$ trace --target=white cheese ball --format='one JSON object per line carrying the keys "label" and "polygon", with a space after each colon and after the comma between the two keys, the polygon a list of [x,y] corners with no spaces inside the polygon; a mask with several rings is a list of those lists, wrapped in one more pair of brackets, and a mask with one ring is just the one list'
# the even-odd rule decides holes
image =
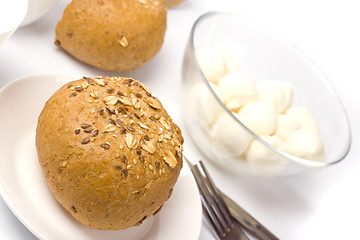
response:
{"label": "white cheese ball", "polygon": [[281,109],[281,113],[285,112],[291,105],[292,104],[293,94],[293,86],[291,83],[283,81],[274,81],[274,83],[278,85],[282,90],[284,97],[283,105]]}
{"label": "white cheese ball", "polygon": [[278,119],[276,110],[273,101],[265,100],[267,101],[257,101],[247,104],[240,109],[239,114],[239,118],[242,123],[254,133],[259,136],[268,135],[272,135],[276,131],[278,123]]}
{"label": "white cheese ball", "polygon": [[318,134],[319,133],[319,129],[318,124],[316,120],[313,116],[306,108],[302,107],[291,107],[286,111],[286,115],[288,115],[294,118],[300,125],[300,126],[301,129],[305,129],[314,133],[314,134]]}
{"label": "white cheese ball", "polygon": [[213,47],[202,46],[196,49],[196,53],[197,59],[200,65],[201,69],[205,76],[207,80],[216,84],[217,84],[219,80],[226,72],[226,66],[225,61],[223,56],[223,52],[221,49]]}
{"label": "white cheese ball", "polygon": [[[211,135],[213,144],[213,148],[215,155],[221,158],[224,158],[240,156],[245,150],[248,146],[249,142],[251,141],[252,137],[246,129],[234,119],[232,117],[229,113],[225,112],[221,114],[216,120],[212,129]],[[237,113],[234,113],[236,118]]]}
{"label": "white cheese ball", "polygon": [[224,47],[223,51],[223,55],[226,67],[227,72],[240,71],[240,69],[237,61],[231,50],[227,47]]}
{"label": "white cheese ball", "polygon": [[267,81],[265,82],[261,82],[256,85],[259,100],[270,100],[274,102],[277,112],[280,113],[283,111],[285,104],[285,98],[284,94],[282,90],[275,82],[271,81]]}
{"label": "white cheese ball", "polygon": [[[206,85],[200,82],[195,84],[190,90],[189,95],[188,101],[190,101],[189,107],[190,105],[192,117],[196,118],[196,119],[204,128],[209,129],[210,127],[223,109],[210,91]],[[221,94],[218,89],[218,88],[215,84],[209,83],[212,88],[216,93],[221,100]]]}
{"label": "white cheese ball", "polygon": [[312,132],[305,129],[300,129],[295,131],[288,137],[288,141],[287,141],[289,148],[290,153],[297,157],[309,160],[318,161],[323,161],[324,159],[324,154],[322,142],[320,138],[317,134],[315,134]]}
{"label": "white cheese ball", "polygon": [[286,141],[291,133],[300,128],[300,124],[292,117],[288,115],[284,114],[279,114],[278,117],[278,126],[275,132],[275,135],[279,136],[281,138],[285,141]]}
{"label": "white cheese ball", "polygon": [[245,73],[238,71],[228,73],[221,78],[218,84],[219,90],[222,96],[223,96],[223,100],[225,104],[229,109],[233,111],[237,111],[240,107],[257,99],[257,94],[256,87],[253,81]]}
{"label": "white cheese ball", "polygon": [[[285,158],[278,154],[267,146],[260,142],[254,139],[249,145],[248,149],[244,152],[244,157],[248,164],[253,170],[257,168],[262,167],[266,170],[272,173],[279,171],[284,167],[287,162]],[[271,145],[280,150],[284,152],[289,152],[288,147],[286,143],[277,136],[261,136],[262,139]]]}

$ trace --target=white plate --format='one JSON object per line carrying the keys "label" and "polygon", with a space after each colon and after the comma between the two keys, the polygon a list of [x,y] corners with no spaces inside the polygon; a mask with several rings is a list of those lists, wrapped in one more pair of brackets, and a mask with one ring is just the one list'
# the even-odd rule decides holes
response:
{"label": "white plate", "polygon": [[148,219],[140,226],[118,231],[110,231],[96,230],[85,226],[77,222],[60,206],[52,195],[47,185],[38,162],[35,145],[35,131],[38,117],[47,99],[60,87],[73,78],[50,75],[37,75],[19,79],[9,84],[0,90],[0,192],[5,202],[22,223],[37,237],[41,239],[74,239],[79,240],[100,239],[104,240],[111,239],[124,239],[128,240],[135,239],[188,239],[198,239],[200,232],[202,220],[202,213],[200,199],[195,182],[187,165],[184,165],[172,196],[164,205],[161,211],[155,216]]}

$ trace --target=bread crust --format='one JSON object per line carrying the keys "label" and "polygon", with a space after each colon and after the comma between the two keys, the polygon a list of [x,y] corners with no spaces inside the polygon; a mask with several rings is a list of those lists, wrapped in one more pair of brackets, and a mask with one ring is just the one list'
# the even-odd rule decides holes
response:
{"label": "bread crust", "polygon": [[140,82],[127,78],[100,78],[86,78],[74,81],[63,86],[47,101],[39,117],[36,132],[36,146],[39,160],[46,180],[57,201],[78,221],[93,228],[107,230],[118,230],[141,224],[143,220],[157,212],[169,197],[176,182],[182,167],[182,147],[183,139],[180,129],[172,120],[157,98],[153,97],[147,87]]}
{"label": "bread crust", "polygon": [[142,66],[151,60],[159,51],[163,43],[166,29],[166,20],[167,10],[162,0],[72,0],[72,2],[65,8],[62,19],[58,22],[55,31],[55,44],[59,46],[76,58],[81,61],[101,69],[106,70],[123,72],[133,70]]}

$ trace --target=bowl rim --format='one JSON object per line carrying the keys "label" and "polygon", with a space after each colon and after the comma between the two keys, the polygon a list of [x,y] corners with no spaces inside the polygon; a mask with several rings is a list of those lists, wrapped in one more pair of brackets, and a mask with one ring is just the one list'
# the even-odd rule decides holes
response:
{"label": "bowl rim", "polygon": [[[225,112],[229,115],[239,124],[255,139],[276,153],[290,161],[300,166],[308,168],[322,168],[328,166],[334,165],[345,159],[351,149],[352,141],[352,133],[349,118],[344,106],[339,96],[330,82],[328,77],[320,69],[299,47],[267,25],[245,14],[233,12],[217,11],[211,11],[201,14],[195,21],[191,29],[189,38],[190,52],[195,63],[195,67],[199,72],[201,76],[201,80],[212,94]],[[343,113],[346,121],[348,135],[347,142],[347,149],[341,153],[341,157],[333,161],[327,162],[326,161],[322,162],[304,159],[283,151],[275,147],[264,140],[248,128],[237,118],[232,113],[225,105],[212,88],[201,68],[197,58],[194,43],[194,36],[198,25],[207,19],[217,15],[226,15],[241,18],[246,21],[249,21],[264,29],[266,29],[273,34],[279,39],[290,46],[310,64],[317,76],[323,80],[323,83],[326,83],[328,88],[334,93],[334,97],[336,98]]]}

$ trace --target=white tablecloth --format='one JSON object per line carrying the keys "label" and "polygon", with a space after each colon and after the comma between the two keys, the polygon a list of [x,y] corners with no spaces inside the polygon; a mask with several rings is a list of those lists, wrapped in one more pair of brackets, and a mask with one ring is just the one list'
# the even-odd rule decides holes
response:
{"label": "white tablecloth", "polygon": [[[295,177],[269,180],[251,180],[230,175],[209,165],[209,169],[217,185],[278,236],[282,239],[360,239],[358,220],[360,213],[360,192],[357,188],[360,182],[360,126],[360,70],[360,15],[356,0],[331,1],[321,0],[210,0],[189,0],[176,8],[168,10],[168,23],[165,41],[160,53],[146,66],[130,74],[133,77],[140,80],[150,78],[146,82],[157,97],[161,99],[173,119],[182,126],[180,106],[181,94],[178,90],[181,84],[180,70],[184,48],[192,25],[198,16],[205,12],[213,10],[222,10],[243,13],[254,17],[264,22],[294,43],[308,55],[328,76],[341,98],[350,118],[353,136],[352,148],[346,159],[338,165],[322,171]],[[87,66],[72,59],[53,45],[55,24],[61,17],[68,0],[63,0],[47,14],[36,22],[20,29],[0,49],[0,87],[15,79],[30,74],[45,73],[80,76],[110,75],[110,74]],[[0,198],[0,239],[36,239],[15,217],[4,202]],[[200,154],[192,145],[190,139],[186,138],[185,148],[195,158],[202,158]],[[204,223],[200,235],[201,240],[214,239]]]}

